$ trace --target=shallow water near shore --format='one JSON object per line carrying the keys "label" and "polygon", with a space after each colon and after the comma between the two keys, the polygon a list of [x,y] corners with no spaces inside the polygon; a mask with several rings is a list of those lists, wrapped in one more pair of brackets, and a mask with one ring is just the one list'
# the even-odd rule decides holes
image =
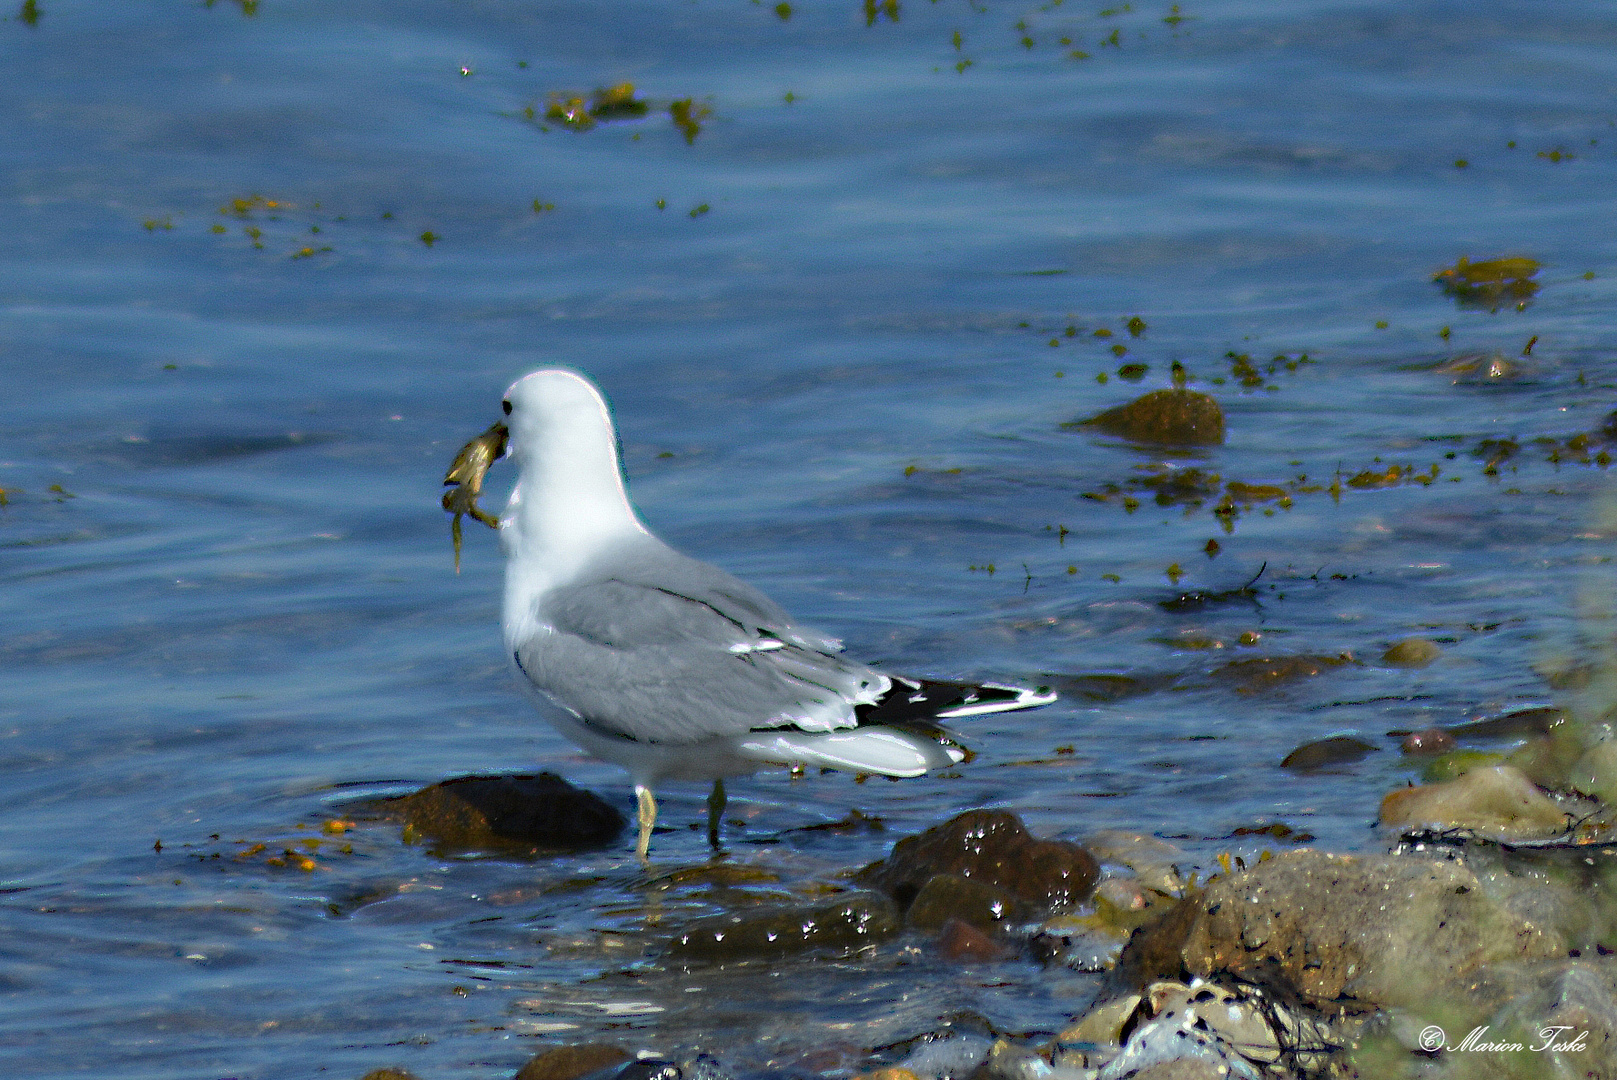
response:
{"label": "shallow water near shore", "polygon": [[[1095,992],[1095,979],[1018,959],[961,969],[909,934],[859,955],[683,972],[659,957],[684,920],[780,899],[813,900],[908,835],[972,806],[1011,808],[1047,837],[1123,828],[1172,840],[1193,869],[1302,838],[1335,851],[1380,850],[1379,799],[1417,774],[1388,735],[1557,699],[1549,678],[1606,628],[1614,538],[1605,426],[1617,403],[1613,314],[1617,161],[1606,4],[1318,3],[1119,5],[645,3],[36,3],[0,21],[5,185],[0,191],[0,665],[0,1070],[12,1076],[283,1077],[405,1066],[425,1079],[502,1077],[554,1042],[606,1038],[672,1055],[706,1050],[739,1075],[842,1075],[939,1026],[1019,1034],[1055,1030]],[[519,697],[500,655],[498,545],[474,523],[456,576],[438,486],[455,450],[497,418],[500,392],[527,369],[559,362],[589,372],[614,403],[635,503],[660,536],[759,585],[795,614],[891,671],[1054,685],[1058,705],[960,725],[976,759],[946,775],[906,782],[770,772],[731,783],[725,855],[706,873],[705,790],[670,785],[647,871],[631,845],[550,860],[442,857],[354,807],[455,775],[551,770],[631,811],[624,774],[574,752]],[[1061,425],[1173,384],[1172,363],[1225,409],[1225,444],[1172,453]],[[1444,289],[1442,268],[1510,255],[1542,264],[1518,292]],[[548,110],[626,81],[647,110],[579,129]],[[1297,745],[1352,734],[1376,751],[1311,773],[1279,767]],[[1443,648],[1424,668],[1382,663],[1388,646],[1417,635]],[[512,478],[497,464],[484,505],[498,506]],[[822,828],[859,810],[879,827]]]}

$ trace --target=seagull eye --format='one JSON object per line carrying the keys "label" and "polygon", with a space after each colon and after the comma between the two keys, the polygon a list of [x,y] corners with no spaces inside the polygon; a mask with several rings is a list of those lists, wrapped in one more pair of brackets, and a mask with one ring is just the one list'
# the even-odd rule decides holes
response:
{"label": "seagull eye", "polygon": [[502,408],[505,415],[509,416],[512,412],[512,403],[508,400],[502,400]]}

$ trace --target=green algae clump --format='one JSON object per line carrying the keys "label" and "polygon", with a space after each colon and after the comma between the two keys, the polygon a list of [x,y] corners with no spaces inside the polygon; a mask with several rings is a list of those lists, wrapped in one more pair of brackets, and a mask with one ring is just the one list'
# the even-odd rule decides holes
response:
{"label": "green algae clump", "polygon": [[1495,312],[1504,302],[1524,306],[1535,295],[1540,286],[1533,280],[1540,268],[1540,262],[1527,257],[1511,256],[1474,262],[1462,255],[1453,266],[1438,271],[1432,278],[1463,307],[1479,307]]}

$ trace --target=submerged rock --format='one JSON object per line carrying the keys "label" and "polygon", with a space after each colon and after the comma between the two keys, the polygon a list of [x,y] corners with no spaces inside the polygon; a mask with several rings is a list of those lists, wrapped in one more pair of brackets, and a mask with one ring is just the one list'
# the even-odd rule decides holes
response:
{"label": "submerged rock", "polygon": [[1453,749],[1434,757],[1422,770],[1421,779],[1428,784],[1455,780],[1475,770],[1507,763],[1503,754],[1469,749]]}
{"label": "submerged rock", "polygon": [[1007,890],[990,883],[950,873],[940,873],[929,878],[911,903],[905,914],[907,923],[925,930],[941,929],[948,922],[959,921],[980,929],[988,929],[1002,924],[1016,915],[1023,904]]}
{"label": "submerged rock", "polygon": [[1349,736],[1335,736],[1301,745],[1289,753],[1280,764],[1283,768],[1304,772],[1316,770],[1330,766],[1355,762],[1376,751],[1376,747],[1360,739]]}
{"label": "submerged rock", "polygon": [[830,950],[843,953],[855,952],[900,930],[899,912],[886,897],[876,893],[858,892],[843,895],[834,902],[812,906],[773,908],[703,917],[691,922],[667,945],[667,956],[677,962],[724,963],[792,955],[809,950]]}
{"label": "submerged rock", "polygon": [[1568,718],[1565,710],[1554,706],[1531,706],[1490,717],[1486,717],[1447,727],[1446,731],[1457,739],[1494,738],[1541,734],[1547,734],[1564,725]]}
{"label": "submerged rock", "polygon": [[1183,850],[1157,837],[1125,830],[1101,830],[1085,836],[1084,845],[1100,862],[1124,866],[1133,871],[1141,885],[1162,894],[1178,894],[1186,883],[1178,868],[1179,863],[1189,862],[1189,858]]}
{"label": "submerged rock", "polygon": [[1390,665],[1404,667],[1422,667],[1430,664],[1442,656],[1443,652],[1441,647],[1428,639],[1417,637],[1410,637],[1397,642],[1384,652],[1382,658],[1384,662]]}
{"label": "submerged rock", "polygon": [[514,1080],[571,1080],[633,1059],[633,1055],[621,1045],[605,1043],[588,1043],[554,1047],[541,1052],[529,1060],[516,1074]]}
{"label": "submerged rock", "polygon": [[1457,745],[1455,738],[1442,728],[1433,727],[1410,733],[1404,736],[1400,745],[1401,753],[1410,756],[1433,756],[1446,753],[1455,749]]}
{"label": "submerged rock", "polygon": [[383,800],[377,805],[386,814],[404,819],[407,834],[412,832],[430,838],[441,848],[453,850],[529,853],[598,847],[615,841],[626,822],[620,811],[594,794],[575,787],[552,773],[533,775],[469,776],[442,781],[405,796]]}
{"label": "submerged rock", "polygon": [[947,960],[959,963],[975,961],[993,961],[1003,959],[1009,955],[1009,950],[980,929],[957,918],[951,918],[943,924],[934,943],[938,954]]}
{"label": "submerged rock", "polygon": [[1495,840],[1543,839],[1563,834],[1570,825],[1570,813],[1531,782],[1519,769],[1503,765],[1473,769],[1455,780],[1394,790],[1382,800],[1380,822],[1393,828],[1437,830],[1464,829]]}
{"label": "submerged rock", "polygon": [[900,906],[908,909],[935,875],[948,874],[1000,889],[1016,899],[1048,909],[1080,902],[1090,894],[1099,876],[1099,865],[1090,853],[1075,843],[1034,838],[1016,815],[1007,811],[973,810],[897,843],[888,857],[861,870],[857,880],[894,898]]}
{"label": "submerged rock", "polygon": [[1205,446],[1222,444],[1225,436],[1225,423],[1222,411],[1216,400],[1207,394],[1180,388],[1154,391],[1124,405],[1105,411],[1087,419],[1063,424],[1064,428],[1091,427],[1133,442],[1178,446]]}
{"label": "submerged rock", "polygon": [[1571,767],[1568,774],[1568,784],[1573,790],[1598,798],[1607,803],[1617,804],[1617,740],[1607,739],[1596,743],[1583,753]]}
{"label": "submerged rock", "polygon": [[1287,683],[1318,675],[1331,668],[1346,666],[1357,662],[1349,652],[1335,655],[1309,655],[1248,658],[1229,662],[1210,672],[1214,681],[1232,686],[1238,694],[1256,694]]}

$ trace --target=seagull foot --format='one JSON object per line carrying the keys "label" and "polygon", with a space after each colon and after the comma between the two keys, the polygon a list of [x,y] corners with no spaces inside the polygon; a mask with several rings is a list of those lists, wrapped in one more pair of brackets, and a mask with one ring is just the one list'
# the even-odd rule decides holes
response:
{"label": "seagull foot", "polygon": [[653,828],[657,815],[657,808],[654,796],[649,788],[639,785],[634,785],[637,802],[638,838],[636,853],[641,863],[649,864],[649,846]]}
{"label": "seagull foot", "polygon": [[708,842],[712,848],[717,849],[720,845],[719,833],[721,817],[727,804],[727,797],[722,779],[716,779],[707,801],[708,811]]}

